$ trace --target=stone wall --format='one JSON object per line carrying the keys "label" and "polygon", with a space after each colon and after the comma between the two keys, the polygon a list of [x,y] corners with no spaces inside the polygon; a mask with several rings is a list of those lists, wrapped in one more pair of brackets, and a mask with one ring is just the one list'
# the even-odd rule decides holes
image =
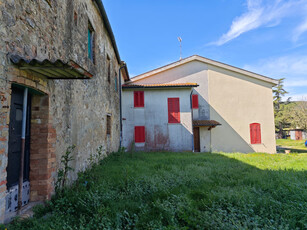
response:
{"label": "stone wall", "polygon": [[[115,78],[119,68],[119,63],[108,33],[98,9],[91,0],[64,0],[60,1],[52,0],[0,0],[0,138],[0,223],[4,217],[6,189],[6,172],[8,148],[10,104],[10,99],[12,83],[28,87],[41,94],[32,97],[31,138],[30,167],[31,201],[49,199],[53,191],[53,183],[56,177],[56,172],[60,164],[60,158],[68,146],[75,145],[73,168],[77,169],[69,176],[71,180],[76,179],[77,172],[85,169],[88,165],[89,156],[96,153],[99,146],[103,146],[104,154],[117,150],[119,145],[119,94],[115,89]],[[9,62],[8,53],[20,55],[25,58],[42,60],[46,59],[67,61],[72,60],[94,75],[92,79],[86,80],[51,80],[41,75],[21,70]],[[88,28],[89,22],[93,26],[95,37],[95,64],[88,57]],[[111,115],[112,127],[111,135],[107,135],[106,130],[107,115]],[[111,82],[108,81],[107,62],[109,56],[111,63]]]}

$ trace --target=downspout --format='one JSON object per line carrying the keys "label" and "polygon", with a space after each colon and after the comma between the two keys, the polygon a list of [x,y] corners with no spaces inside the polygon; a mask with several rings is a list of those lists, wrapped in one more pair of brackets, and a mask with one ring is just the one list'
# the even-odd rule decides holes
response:
{"label": "downspout", "polygon": [[122,64],[120,68],[119,69],[119,97],[120,113],[120,133],[119,150],[120,150],[122,146],[122,92],[121,75],[121,70],[126,67],[126,63],[124,62],[122,62]]}
{"label": "downspout", "polygon": [[24,174],[23,176],[24,170],[24,164],[25,146],[25,142],[26,124],[27,110],[28,92],[28,88],[25,88],[24,90],[23,105],[23,109],[22,126],[21,145],[21,150],[20,169],[19,179],[18,196],[18,213],[19,215],[22,207],[22,196],[23,184],[23,180]]}
{"label": "downspout", "polygon": [[190,97],[190,101],[191,115],[192,129],[192,135],[193,133],[192,138],[192,150],[194,153],[194,134],[193,119],[193,111],[192,104],[192,100],[193,88],[191,91]]}

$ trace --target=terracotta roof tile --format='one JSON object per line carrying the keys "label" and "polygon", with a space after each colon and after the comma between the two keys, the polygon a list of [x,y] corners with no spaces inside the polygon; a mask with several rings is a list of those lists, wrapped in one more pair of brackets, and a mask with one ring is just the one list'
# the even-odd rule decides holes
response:
{"label": "terracotta roof tile", "polygon": [[163,84],[125,84],[121,87],[125,89],[130,88],[170,88],[187,87],[196,87],[199,85],[196,83],[167,83]]}

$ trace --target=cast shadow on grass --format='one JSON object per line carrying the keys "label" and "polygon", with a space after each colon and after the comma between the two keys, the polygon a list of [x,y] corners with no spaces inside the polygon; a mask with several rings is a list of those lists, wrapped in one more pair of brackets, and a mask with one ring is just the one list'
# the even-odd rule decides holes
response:
{"label": "cast shadow on grass", "polygon": [[[172,153],[168,152],[150,153],[113,154],[98,166],[87,172],[81,177],[72,188],[66,190],[62,197],[52,200],[45,212],[41,211],[34,219],[27,220],[26,224],[17,222],[8,229],[81,229],[161,229],[166,228],[175,229],[307,229],[307,183],[306,167],[301,170],[289,167],[285,170],[262,170],[250,164],[242,162],[249,154],[239,154],[234,156],[238,159],[232,158],[234,154],[229,154],[187,153]],[[260,154],[251,154],[249,160],[255,165],[267,157]],[[267,155],[268,160],[276,164],[275,157],[293,157],[288,155]],[[47,212],[51,214],[46,218]]]}

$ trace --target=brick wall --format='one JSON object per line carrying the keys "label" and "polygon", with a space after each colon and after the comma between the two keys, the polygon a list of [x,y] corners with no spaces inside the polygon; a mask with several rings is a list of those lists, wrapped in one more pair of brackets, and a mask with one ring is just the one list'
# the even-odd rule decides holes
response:
{"label": "brick wall", "polygon": [[30,176],[31,192],[30,201],[36,201],[50,199],[53,191],[54,191],[53,185],[54,175],[56,168],[56,156],[55,151],[56,135],[56,131],[52,124],[52,117],[49,112],[49,96],[34,96],[32,100],[31,134],[30,163]]}

